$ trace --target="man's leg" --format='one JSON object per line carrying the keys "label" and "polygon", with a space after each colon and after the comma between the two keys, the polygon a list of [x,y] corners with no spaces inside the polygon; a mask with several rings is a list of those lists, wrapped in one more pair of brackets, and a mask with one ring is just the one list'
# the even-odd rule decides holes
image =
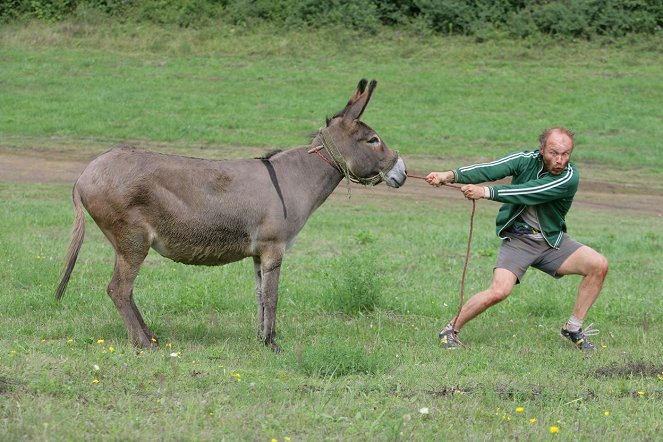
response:
{"label": "man's leg", "polygon": [[502,268],[495,268],[492,281],[489,288],[472,296],[463,306],[455,324],[455,331],[459,331],[465,324],[483,312],[489,307],[502,301],[508,297],[517,281],[516,275],[510,271]]}
{"label": "man's leg", "polygon": [[454,319],[444,328],[439,332],[440,343],[448,349],[453,349],[462,345],[458,337],[458,333],[463,325],[480,314],[491,306],[500,302],[508,297],[517,281],[517,276],[510,271],[503,268],[495,268],[492,281],[489,288],[472,296],[463,306],[458,317]]}
{"label": "man's leg", "polygon": [[583,278],[579,286],[575,305],[572,314],[581,321],[585,319],[588,311],[598,296],[601,290],[608,271],[608,261],[604,256],[587,246],[583,246],[578,249],[565,260],[556,272],[559,275],[582,275]]}
{"label": "man's leg", "polygon": [[584,331],[582,325],[588,311],[598,296],[601,290],[608,271],[608,263],[606,258],[589,247],[583,245],[570,255],[557,270],[556,275],[578,274],[584,276],[579,286],[575,305],[571,316],[566,324],[560,331],[561,336],[573,342],[577,348],[583,351],[593,351],[594,345],[586,338],[592,334],[588,326]]}

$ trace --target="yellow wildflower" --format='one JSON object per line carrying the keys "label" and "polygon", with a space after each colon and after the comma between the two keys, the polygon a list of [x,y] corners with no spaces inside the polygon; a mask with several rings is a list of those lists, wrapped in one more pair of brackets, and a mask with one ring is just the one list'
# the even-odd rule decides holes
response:
{"label": "yellow wildflower", "polygon": [[98,339],[97,342],[99,344],[104,344],[105,342],[105,340],[103,339]]}
{"label": "yellow wildflower", "polygon": [[98,384],[100,383],[99,379],[95,378],[92,382],[94,384]]}
{"label": "yellow wildflower", "polygon": [[605,416],[609,416],[610,412],[609,414],[609,411],[606,410],[604,413]]}
{"label": "yellow wildflower", "polygon": [[518,407],[514,410],[518,413],[523,413],[524,411],[524,407]]}
{"label": "yellow wildflower", "polygon": [[537,422],[537,419],[535,418],[531,418],[530,417],[529,422],[533,424]]}
{"label": "yellow wildflower", "polygon": [[112,353],[112,352],[116,351],[115,350],[113,346],[109,346],[108,349],[108,351]]}
{"label": "yellow wildflower", "polygon": [[551,426],[549,430],[550,433],[553,434],[558,433],[559,431],[559,427],[555,426]]}
{"label": "yellow wildflower", "polygon": [[637,393],[640,397],[644,397],[646,393],[643,391],[638,391]]}

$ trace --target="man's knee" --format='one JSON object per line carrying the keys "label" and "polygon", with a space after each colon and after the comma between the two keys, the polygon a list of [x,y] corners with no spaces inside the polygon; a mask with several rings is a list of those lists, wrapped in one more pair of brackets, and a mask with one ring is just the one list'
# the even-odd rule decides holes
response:
{"label": "man's knee", "polygon": [[512,291],[517,281],[516,275],[510,271],[499,267],[494,270],[493,280],[488,290],[491,305],[502,301],[508,297]]}
{"label": "man's knee", "polygon": [[491,304],[495,304],[502,301],[507,298],[510,294],[512,290],[513,286],[501,285],[497,285],[493,284],[489,289],[490,297]]}
{"label": "man's knee", "polygon": [[597,252],[597,255],[593,263],[592,270],[598,275],[602,277],[602,279],[606,277],[609,268],[609,264],[607,258],[601,254]]}
{"label": "man's knee", "polygon": [[587,267],[586,272],[589,274],[593,274],[604,278],[607,274],[608,270],[608,261],[606,257],[592,248],[588,248],[588,252],[584,259],[586,260],[586,265]]}

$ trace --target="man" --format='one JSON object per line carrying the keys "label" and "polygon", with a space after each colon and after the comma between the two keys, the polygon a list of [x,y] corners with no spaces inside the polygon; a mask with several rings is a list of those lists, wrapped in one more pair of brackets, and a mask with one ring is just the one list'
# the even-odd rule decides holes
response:
{"label": "man", "polygon": [[[556,278],[573,274],[582,276],[574,308],[569,320],[561,329],[561,336],[573,342],[579,350],[593,350],[594,346],[587,338],[593,330],[583,330],[582,325],[589,309],[599,295],[608,270],[607,259],[591,248],[581,244],[567,235],[565,218],[578,187],[579,174],[570,159],[574,146],[574,135],[563,127],[546,129],[539,137],[539,149],[534,151],[516,152],[492,162],[472,165],[445,172],[432,172],[426,176],[426,181],[433,186],[454,182],[464,184],[461,189],[466,198],[473,200],[484,198],[503,203],[496,218],[497,235],[503,239],[490,287],[472,296],[463,306],[457,318],[449,323],[439,334],[441,343],[447,348],[455,348],[461,345],[458,335],[465,324],[490,307],[507,298],[515,285],[519,283],[530,266],[545,272]],[[487,187],[474,184],[499,180],[508,176],[512,177],[512,183]]]}

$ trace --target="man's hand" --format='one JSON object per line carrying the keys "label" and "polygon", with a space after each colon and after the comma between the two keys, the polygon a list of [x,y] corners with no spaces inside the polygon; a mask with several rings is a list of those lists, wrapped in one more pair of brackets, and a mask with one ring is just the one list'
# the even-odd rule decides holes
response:
{"label": "man's hand", "polygon": [[488,193],[488,187],[480,186],[472,184],[467,184],[460,188],[466,198],[470,200],[476,200],[486,198]]}
{"label": "man's hand", "polygon": [[444,172],[432,172],[428,174],[424,179],[431,185],[438,187],[444,184],[451,183],[454,181],[454,175],[453,171],[448,171]]}

